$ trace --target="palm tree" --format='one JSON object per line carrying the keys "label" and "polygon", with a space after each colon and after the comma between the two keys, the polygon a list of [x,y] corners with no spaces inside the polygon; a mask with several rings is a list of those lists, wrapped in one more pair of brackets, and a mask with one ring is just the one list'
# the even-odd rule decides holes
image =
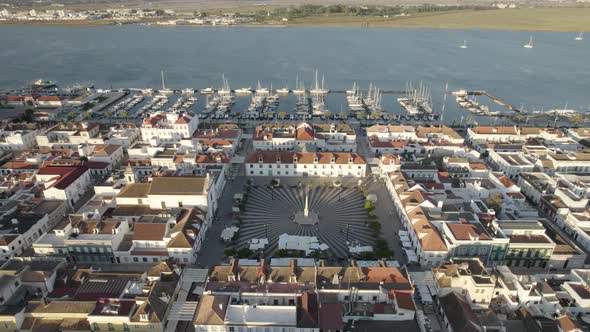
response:
{"label": "palm tree", "polygon": [[331,118],[332,114],[330,111],[325,111],[323,114],[323,116],[327,118]]}
{"label": "palm tree", "polygon": [[120,113],[121,117],[125,118],[129,118],[130,116],[129,112],[125,111]]}
{"label": "palm tree", "polygon": [[287,113],[283,111],[282,111],[278,113],[278,117],[281,119],[285,119],[287,117]]}
{"label": "palm tree", "polygon": [[348,116],[348,114],[346,112],[342,111],[339,113],[339,117],[342,119],[346,119]]}
{"label": "palm tree", "polygon": [[67,114],[67,118],[70,120],[72,120],[76,118],[77,114],[74,112],[70,112]]}

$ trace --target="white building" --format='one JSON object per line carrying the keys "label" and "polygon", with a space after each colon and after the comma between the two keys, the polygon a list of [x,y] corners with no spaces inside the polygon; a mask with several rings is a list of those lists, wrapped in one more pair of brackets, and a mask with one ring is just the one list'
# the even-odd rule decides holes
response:
{"label": "white building", "polygon": [[245,161],[246,171],[246,175],[251,176],[309,176],[332,177],[362,177],[366,176],[366,162],[364,158],[356,153],[333,152],[283,152],[262,151],[249,154]]}
{"label": "white building", "polygon": [[154,138],[157,138],[160,142],[175,143],[180,143],[181,139],[191,138],[197,129],[199,122],[197,117],[192,117],[188,115],[180,113],[180,114],[168,112],[159,112],[152,115],[144,120],[141,127],[141,134],[144,141],[150,141]]}
{"label": "white building", "polygon": [[70,208],[78,204],[83,195],[92,188],[92,182],[88,166],[47,166],[40,168],[36,175],[37,181],[44,185],[44,198],[53,199],[65,200]]}
{"label": "white building", "polygon": [[319,151],[331,151],[356,152],[356,134],[353,128],[346,124],[309,124],[305,122],[295,124],[266,124],[258,126],[255,131],[253,139],[253,146],[255,151],[290,151],[301,145],[310,144],[314,146]]}
{"label": "white building", "polygon": [[24,124],[9,124],[0,129],[0,150],[18,150],[29,149],[34,147],[36,143],[35,138],[39,131],[38,127],[36,125]]}
{"label": "white building", "polygon": [[530,160],[525,156],[521,153],[511,152],[497,152],[493,150],[489,150],[489,158],[493,164],[497,166],[502,172],[512,179],[515,179],[520,173],[525,172],[532,172],[534,169],[534,162]]}

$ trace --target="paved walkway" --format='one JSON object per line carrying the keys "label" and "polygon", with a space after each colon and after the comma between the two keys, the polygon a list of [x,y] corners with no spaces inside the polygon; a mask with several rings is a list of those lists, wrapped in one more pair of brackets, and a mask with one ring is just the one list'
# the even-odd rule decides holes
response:
{"label": "paved walkway", "polygon": [[373,211],[377,216],[382,226],[381,231],[382,238],[387,241],[390,248],[394,253],[394,260],[397,260],[401,264],[406,264],[407,260],[403,252],[398,234],[399,230],[403,229],[401,222],[398,217],[393,208],[393,202],[383,182],[380,178],[377,180],[371,177],[366,180],[368,192],[377,196],[377,202]]}

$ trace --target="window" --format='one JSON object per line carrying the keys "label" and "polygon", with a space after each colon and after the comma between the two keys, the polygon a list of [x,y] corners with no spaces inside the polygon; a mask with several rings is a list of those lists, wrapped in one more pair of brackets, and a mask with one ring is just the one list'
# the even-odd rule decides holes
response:
{"label": "window", "polygon": [[108,330],[110,331],[114,331],[114,325],[112,323],[108,323]]}
{"label": "window", "polygon": [[96,331],[100,331],[100,327],[98,323],[93,323],[93,330]]}
{"label": "window", "polygon": [[138,258],[137,257],[133,257],[133,261],[136,262],[138,262]]}
{"label": "window", "polygon": [[148,261],[147,257],[143,257],[142,260],[144,262],[148,262]]}
{"label": "window", "polygon": [[158,262],[158,258],[153,258],[153,262],[157,262],[156,263]]}

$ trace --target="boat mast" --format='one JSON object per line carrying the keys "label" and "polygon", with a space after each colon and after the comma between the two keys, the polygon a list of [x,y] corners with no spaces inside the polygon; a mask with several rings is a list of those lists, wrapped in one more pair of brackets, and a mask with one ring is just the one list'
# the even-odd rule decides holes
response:
{"label": "boat mast", "polygon": [[164,72],[165,71],[161,70],[161,76],[162,86],[162,90],[165,90],[165,85],[164,76]]}

